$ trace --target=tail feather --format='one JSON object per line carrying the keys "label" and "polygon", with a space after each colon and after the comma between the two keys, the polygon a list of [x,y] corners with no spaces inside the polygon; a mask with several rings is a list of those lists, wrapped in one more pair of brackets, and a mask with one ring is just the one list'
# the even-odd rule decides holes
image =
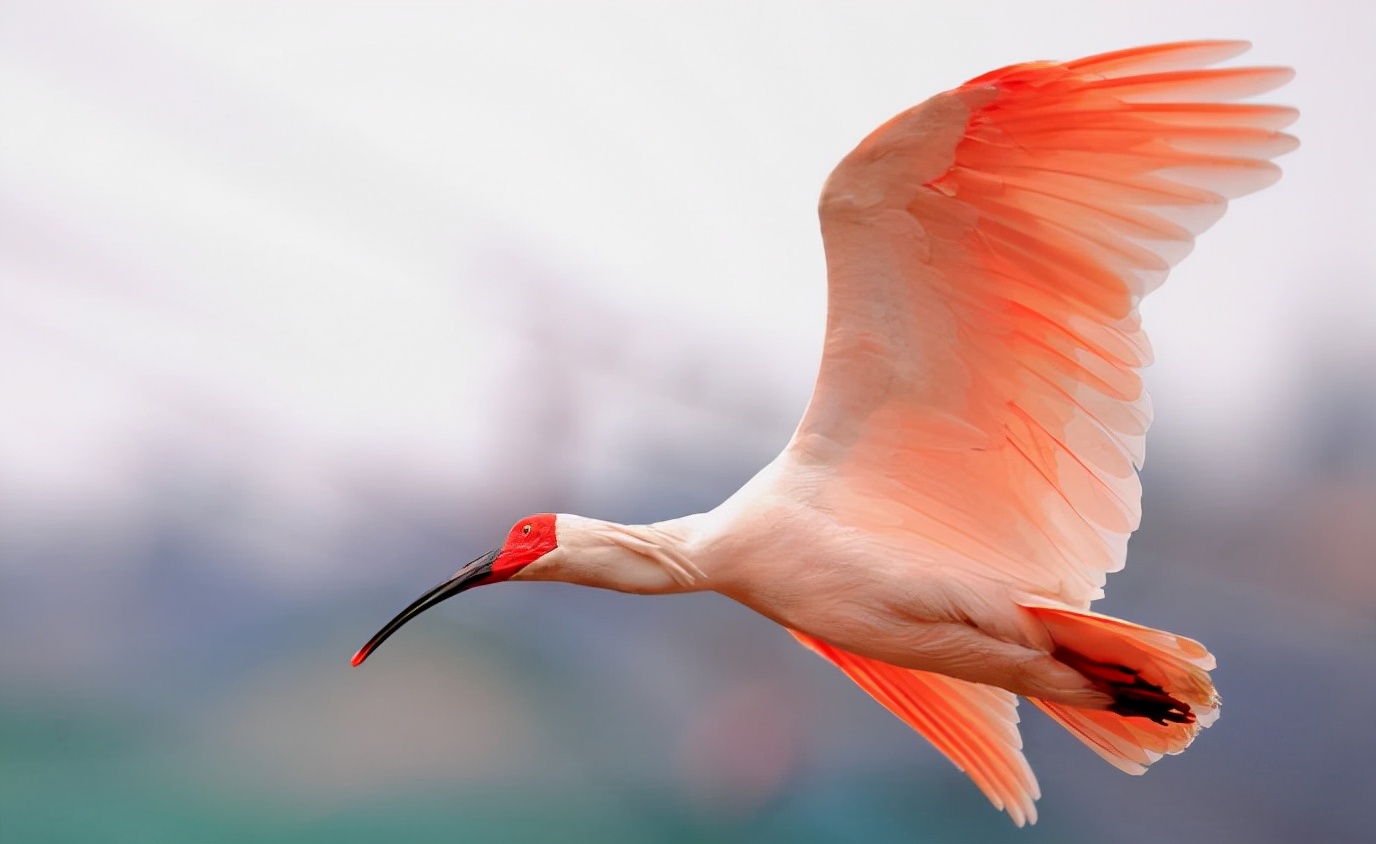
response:
{"label": "tail feather", "polygon": [[1220,701],[1207,672],[1216,665],[1213,656],[1195,640],[1087,611],[1047,606],[1023,607],[1044,625],[1055,645],[1054,657],[1082,674],[1114,699],[1110,707],[1102,710],[1085,709],[1033,698],[1035,704],[1112,765],[1130,774],[1140,774],[1164,755],[1181,753],[1201,730],[1217,720]]}

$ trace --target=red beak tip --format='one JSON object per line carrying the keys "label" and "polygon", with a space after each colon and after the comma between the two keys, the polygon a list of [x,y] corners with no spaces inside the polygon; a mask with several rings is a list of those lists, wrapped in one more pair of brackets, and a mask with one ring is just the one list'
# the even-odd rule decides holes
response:
{"label": "red beak tip", "polygon": [[360,650],[351,658],[351,667],[357,667],[366,659],[368,652],[366,648]]}

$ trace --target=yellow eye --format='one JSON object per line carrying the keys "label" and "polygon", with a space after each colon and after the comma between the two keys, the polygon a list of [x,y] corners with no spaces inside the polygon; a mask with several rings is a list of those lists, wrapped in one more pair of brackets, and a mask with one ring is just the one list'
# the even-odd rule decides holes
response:
{"label": "yellow eye", "polygon": [[522,535],[529,535],[533,527],[529,524],[527,524],[522,527]]}

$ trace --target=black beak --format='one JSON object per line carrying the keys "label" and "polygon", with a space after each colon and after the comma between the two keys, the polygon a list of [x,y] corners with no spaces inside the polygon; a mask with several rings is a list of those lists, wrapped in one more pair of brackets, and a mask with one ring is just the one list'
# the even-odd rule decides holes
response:
{"label": "black beak", "polygon": [[388,623],[353,656],[351,663],[355,667],[360,664],[385,640],[403,625],[422,612],[461,592],[478,585],[491,574],[493,564],[500,552],[500,548],[476,559],[459,571],[455,576],[431,589],[411,604]]}

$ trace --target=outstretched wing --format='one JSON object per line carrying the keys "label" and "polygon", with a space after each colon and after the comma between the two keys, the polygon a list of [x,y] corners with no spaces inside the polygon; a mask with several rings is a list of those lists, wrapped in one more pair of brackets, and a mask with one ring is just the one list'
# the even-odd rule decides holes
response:
{"label": "outstretched wing", "polygon": [[1105,574],[1123,566],[1127,537],[1139,523],[1143,439],[1151,414],[1138,372],[1152,356],[1138,317],[1138,303],[1191,248],[1194,237],[1220,218],[1229,199],[1273,183],[1280,172],[1269,160],[1295,147],[1295,139],[1279,131],[1297,116],[1292,108],[1227,102],[1273,89],[1293,75],[1282,68],[1201,69],[1245,51],[1247,43],[1210,41],[1145,47],[1065,63],[1033,62],[994,71],[899,115],[866,138],[835,170],[824,188],[820,212],[829,272],[829,316],[824,356],[813,399],[790,447],[796,458],[833,467],[835,480],[817,494],[843,521],[870,529],[919,533],[953,560],[1082,608],[1101,595]]}
{"label": "outstretched wing", "polygon": [[942,751],[960,770],[966,773],[997,808],[1007,811],[1017,827],[1037,820],[1035,801],[1040,796],[1039,785],[1021,750],[1016,695],[1005,690],[922,671],[906,669],[851,654],[801,632],[789,630],[798,641],[838,667],[871,696]]}

